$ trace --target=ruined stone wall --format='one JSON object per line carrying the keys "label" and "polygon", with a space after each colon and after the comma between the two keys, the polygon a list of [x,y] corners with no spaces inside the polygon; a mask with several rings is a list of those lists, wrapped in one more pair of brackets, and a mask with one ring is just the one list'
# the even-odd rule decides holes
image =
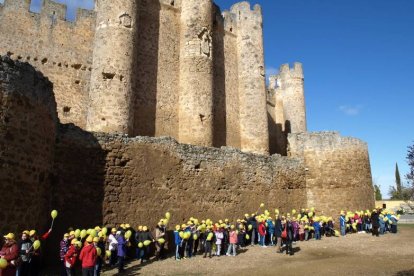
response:
{"label": "ruined stone wall", "polygon": [[179,23],[180,17],[180,10],[177,1],[171,4],[171,1],[141,1],[139,13],[139,34],[136,48],[138,59],[138,68],[135,76],[138,82],[134,105],[135,112],[134,117],[134,135],[149,136],[170,136],[178,139],[178,105],[179,65],[180,27]]}
{"label": "ruined stone wall", "polygon": [[29,65],[18,62],[14,63],[11,59],[0,57],[0,188],[2,192],[2,202],[0,210],[0,233],[5,233],[11,231],[21,231],[25,229],[38,229],[43,231],[49,218],[50,182],[53,169],[54,149],[57,122],[56,105],[52,89],[52,84],[40,73],[36,71]]}
{"label": "ruined stone wall", "polygon": [[66,11],[65,6],[56,3],[51,0],[44,0],[42,10],[40,14],[29,12],[30,0],[6,0],[3,7],[0,3],[0,55],[8,54],[12,59],[27,61],[49,78],[54,85],[54,90],[58,107],[59,118],[63,122],[71,122],[83,128],[86,126],[86,114],[92,62],[92,57],[95,17],[93,11],[79,10],[76,22],[68,22],[64,20]]}
{"label": "ruined stone wall", "polygon": [[358,139],[347,137],[341,137],[337,132],[322,132],[320,133],[311,133],[289,134],[289,154],[293,157],[303,158],[307,170],[306,175],[306,185],[308,206],[313,206],[318,210],[323,210],[327,214],[337,216],[341,210],[345,209],[353,211],[371,209],[375,207],[374,194],[368,150],[367,144]]}
{"label": "ruined stone wall", "polygon": [[276,153],[285,156],[287,155],[287,133],[285,129],[285,125],[283,100],[280,95],[281,94],[276,93],[276,89],[269,89],[267,99],[268,124],[269,134],[269,151],[271,155]]}

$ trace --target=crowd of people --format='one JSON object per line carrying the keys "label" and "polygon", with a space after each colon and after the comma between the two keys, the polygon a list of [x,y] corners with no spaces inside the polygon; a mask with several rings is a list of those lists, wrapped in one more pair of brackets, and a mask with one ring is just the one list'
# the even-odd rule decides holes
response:
{"label": "crowd of people", "polygon": [[[276,209],[273,217],[267,209],[262,213],[245,214],[243,219],[238,219],[233,222],[227,219],[214,222],[210,219],[200,220],[193,217],[181,225],[176,225],[172,234],[167,228],[171,215],[167,212],[152,231],[146,226],[139,226],[135,229],[128,224],[122,224],[117,227],[110,228],[97,226],[88,230],[68,229],[60,243],[60,255],[61,275],[74,275],[78,267],[82,270],[82,275],[99,276],[104,266],[111,268],[117,267],[120,273],[124,272],[125,261],[136,259],[147,263],[155,250],[155,260],[161,260],[167,257],[167,249],[174,249],[175,260],[189,259],[198,255],[207,258],[226,256],[234,256],[248,246],[258,246],[263,247],[274,246],[277,253],[285,253],[294,256],[293,244],[300,241],[319,240],[323,237],[337,237],[355,233],[370,233],[377,236],[388,232],[397,234],[397,224],[400,216],[392,212],[379,208],[371,210],[352,212],[341,211],[339,218],[339,230],[335,230],[335,220],[316,212],[314,208],[310,208],[283,214]],[[52,230],[38,238],[35,230],[30,231],[26,230],[22,233],[20,241],[16,242],[14,234],[10,233],[4,236],[5,242],[0,252],[0,276],[14,276],[39,275],[40,262],[39,258],[40,242],[48,238]]]}

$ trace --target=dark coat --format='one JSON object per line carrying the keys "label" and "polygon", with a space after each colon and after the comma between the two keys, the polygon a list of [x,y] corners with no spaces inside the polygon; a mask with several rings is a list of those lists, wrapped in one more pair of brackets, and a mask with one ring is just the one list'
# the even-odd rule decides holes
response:
{"label": "dark coat", "polygon": [[276,237],[280,237],[282,233],[283,229],[282,223],[281,219],[276,219],[275,226],[275,235]]}
{"label": "dark coat", "polygon": [[379,227],[379,214],[375,212],[374,211],[371,215],[372,226],[375,227]]}

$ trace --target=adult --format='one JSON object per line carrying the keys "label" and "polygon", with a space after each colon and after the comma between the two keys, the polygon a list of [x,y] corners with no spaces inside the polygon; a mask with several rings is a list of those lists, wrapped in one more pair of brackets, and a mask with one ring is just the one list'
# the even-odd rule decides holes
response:
{"label": "adult", "polygon": [[118,272],[120,273],[124,272],[124,265],[126,254],[127,249],[126,246],[127,242],[124,236],[124,232],[123,231],[119,231],[116,233],[117,243],[117,247],[118,265]]}
{"label": "adult", "polygon": [[379,237],[379,232],[378,230],[380,225],[379,222],[379,215],[377,210],[375,209],[374,209],[371,215],[372,231],[372,235],[375,236]]}
{"label": "adult", "polygon": [[287,235],[286,238],[286,254],[294,255],[293,249],[292,245],[294,237],[294,228],[290,218],[289,217],[286,219],[286,223],[285,227]]}
{"label": "adult", "polygon": [[16,262],[19,256],[19,249],[17,244],[15,240],[15,237],[13,233],[10,233],[5,236],[4,235],[5,242],[0,252],[0,258],[5,259],[7,262],[7,267],[4,269],[0,270],[0,276],[15,276],[16,274]]}
{"label": "adult", "polygon": [[340,216],[339,220],[340,224],[340,230],[341,236],[345,236],[346,234],[346,219],[345,214],[342,210]]}

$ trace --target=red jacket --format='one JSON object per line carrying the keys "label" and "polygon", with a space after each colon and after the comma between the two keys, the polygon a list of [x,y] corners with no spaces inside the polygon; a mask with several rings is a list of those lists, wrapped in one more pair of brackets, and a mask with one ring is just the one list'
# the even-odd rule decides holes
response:
{"label": "red jacket", "polygon": [[88,244],[90,245],[85,246],[81,251],[79,258],[81,260],[82,264],[82,268],[85,268],[94,267],[96,263],[97,257],[97,253],[96,249],[93,244]]}
{"label": "red jacket", "polygon": [[78,254],[78,251],[76,247],[77,246],[71,245],[66,253],[64,257],[65,265],[68,264],[70,265],[70,269],[71,268],[75,265]]}
{"label": "red jacket", "polygon": [[266,227],[264,223],[262,222],[259,224],[258,231],[261,236],[265,236],[266,234]]}
{"label": "red jacket", "polygon": [[14,242],[8,245],[4,245],[0,252],[0,256],[4,256],[3,257],[6,261],[7,259],[8,265],[5,269],[1,270],[0,271],[0,276],[12,276],[16,275],[16,267],[11,264],[11,261],[16,260],[18,257],[19,249],[16,243]]}

